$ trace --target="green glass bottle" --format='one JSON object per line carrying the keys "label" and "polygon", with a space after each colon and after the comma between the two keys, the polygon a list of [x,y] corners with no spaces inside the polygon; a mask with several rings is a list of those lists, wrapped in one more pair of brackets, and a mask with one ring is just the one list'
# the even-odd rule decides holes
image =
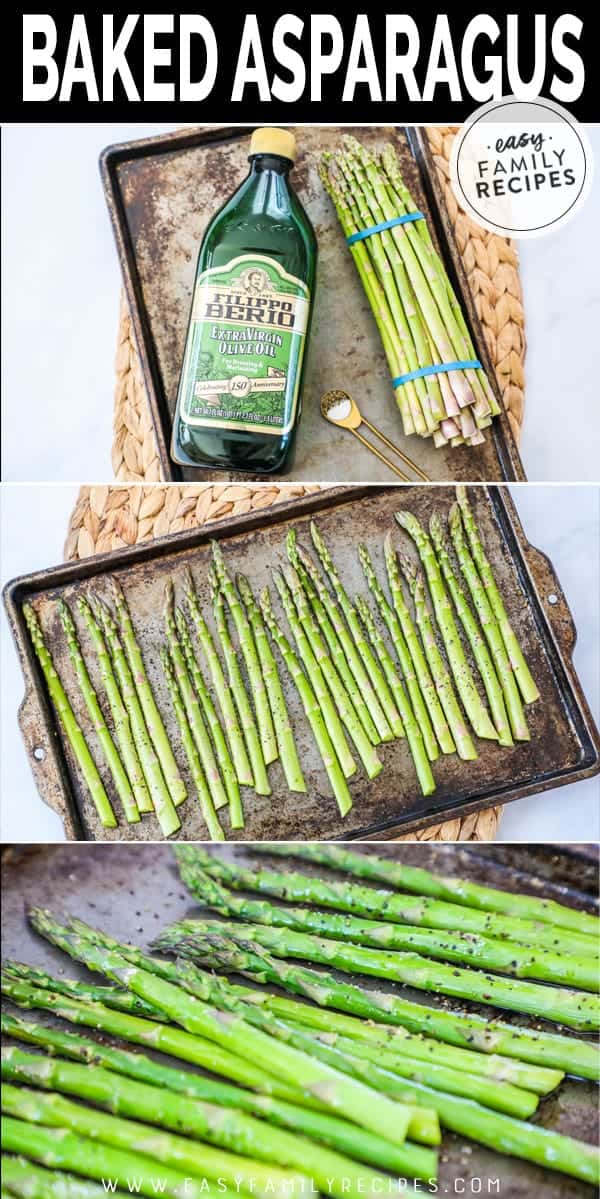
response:
{"label": "green glass bottle", "polygon": [[315,278],[317,247],[314,228],[287,179],[295,159],[295,138],[285,130],[260,128],[253,133],[249,151],[250,174],[209,224],[200,249],[174,421],[171,456],[180,465],[257,473],[284,472],[291,466],[301,407],[301,389]]}

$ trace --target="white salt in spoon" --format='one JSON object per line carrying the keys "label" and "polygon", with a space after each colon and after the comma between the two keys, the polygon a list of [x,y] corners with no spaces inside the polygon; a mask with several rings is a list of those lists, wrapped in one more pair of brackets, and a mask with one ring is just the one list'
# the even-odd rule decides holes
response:
{"label": "white salt in spoon", "polygon": [[411,482],[410,478],[402,472],[358,431],[361,424],[365,425],[377,438],[397,455],[413,472],[416,476],[424,481],[429,481],[429,477],[409,458],[379,430],[364,417],[354,399],[346,391],[335,389],[325,393],[321,400],[321,413],[324,418],[338,427],[347,429],[372,453],[400,478],[404,481]]}

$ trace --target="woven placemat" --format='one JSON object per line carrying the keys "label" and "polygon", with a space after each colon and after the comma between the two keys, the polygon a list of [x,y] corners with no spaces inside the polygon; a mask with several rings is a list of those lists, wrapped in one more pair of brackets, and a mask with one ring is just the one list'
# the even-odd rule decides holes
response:
{"label": "woven placemat", "polygon": [[[195,527],[211,521],[267,507],[288,498],[319,490],[319,485],[286,484],[264,485],[223,484],[122,485],[82,487],[71,518],[64,553],[67,560],[84,558],[96,553],[108,552],[149,539]],[[401,840],[474,840],[489,841],[494,840],[502,808],[495,808],[430,827]]]}

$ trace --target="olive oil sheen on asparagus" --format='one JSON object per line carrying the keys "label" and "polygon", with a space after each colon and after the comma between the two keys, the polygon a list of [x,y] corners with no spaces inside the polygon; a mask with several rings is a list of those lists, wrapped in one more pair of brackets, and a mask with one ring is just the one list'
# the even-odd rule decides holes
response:
{"label": "olive oil sheen on asparagus", "polygon": [[302,373],[309,330],[317,254],[316,238],[311,223],[287,178],[295,160],[295,137],[285,130],[261,128],[253,133],[250,144],[248,176],[210,223],[200,247],[173,430],[172,457],[180,465],[259,473],[282,472],[290,467],[300,413]]}

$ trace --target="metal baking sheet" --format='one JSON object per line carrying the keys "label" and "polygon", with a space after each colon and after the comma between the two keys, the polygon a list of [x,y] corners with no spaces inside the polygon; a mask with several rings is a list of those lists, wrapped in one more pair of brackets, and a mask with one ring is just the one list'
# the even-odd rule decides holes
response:
{"label": "metal baking sheet", "polygon": [[[464,764],[455,755],[442,757],[433,765],[438,788],[432,797],[421,797],[405,739],[380,748],[385,770],[371,783],[360,769],[350,785],[355,806],[342,822],[297,694],[284,668],[280,669],[309,789],[308,796],[289,794],[279,762],[269,769],[273,794],[266,799],[244,789],[246,828],[239,836],[249,840],[299,840],[393,836],[453,816],[504,803],[591,775],[600,770],[600,741],[571,661],[575,631],[568,605],[548,559],[528,545],[506,488],[472,488],[471,499],[513,623],[543,698],[527,709],[532,741],[506,750],[491,742],[479,742],[479,760]],[[355,550],[359,539],[365,542],[383,579],[382,538],[387,529],[396,530],[395,543],[414,553],[410,540],[397,527],[393,512],[404,505],[426,523],[433,508],[446,513],[455,492],[453,488],[373,486],[324,490],[274,507],[109,554],[90,558],[20,578],[6,587],[5,600],[22,663],[26,690],[19,721],[40,795],[62,815],[69,838],[155,838],[160,836],[154,817],[110,831],[102,829],[49,706],[44,682],[28,641],[22,613],[23,601],[33,599],[57,666],[98,761],[102,760],[74,680],[54,600],[62,595],[73,608],[79,593],[109,595],[108,576],[117,575],[127,595],[154,690],[174,745],[180,744],[159,664],[159,650],[164,641],[162,610],[165,581],[176,576],[189,563],[206,613],[210,607],[207,573],[211,537],[218,538],[231,571],[245,571],[256,589],[271,582],[273,568],[285,561],[285,536],[292,523],[303,545],[310,547],[309,522],[315,516],[351,595],[367,590]],[[181,838],[204,840],[207,832],[192,791],[182,813]],[[86,632],[80,629],[81,643],[100,696],[103,692]]]}
{"label": "metal baking sheet", "polygon": [[[179,880],[171,852],[167,846],[70,845],[12,849],[3,855],[3,954],[56,973],[67,971],[68,976],[89,979],[89,973],[31,931],[24,917],[28,905],[47,906],[57,913],[77,915],[121,939],[147,947],[164,925],[198,912]],[[554,871],[547,872],[548,847],[532,846],[523,849],[518,873],[498,866],[489,848],[421,844],[376,848],[397,860],[495,886],[555,899],[554,872],[560,886],[562,902],[582,910],[597,911],[597,878],[590,879],[587,891],[581,889],[587,861],[566,847],[551,846]],[[503,1156],[456,1135],[445,1132],[441,1148],[438,1193],[496,1195],[506,1199],[586,1199],[594,1193],[590,1186],[507,1156]],[[556,1092],[541,1101],[534,1122],[594,1144],[598,1139],[597,1087],[591,1082],[567,1078]],[[367,989],[401,990],[402,996],[432,1007],[445,1001],[428,994],[365,976],[360,983]],[[256,864],[251,847],[218,846],[211,850],[247,864]],[[530,1025],[535,1022],[511,1013],[502,1013],[502,1019],[515,1025]],[[492,1009],[464,1002],[460,1007],[491,1016]],[[324,869],[301,863],[305,873],[325,873]],[[578,890],[572,891],[561,881],[570,874]],[[167,1058],[148,1050],[158,1061],[169,1062]],[[44,1021],[56,1023],[52,1015],[44,1014]],[[276,858],[276,868],[281,870],[284,864]]]}
{"label": "metal baking sheet", "polygon": [[[325,423],[320,415],[319,400],[324,391],[338,387],[351,391],[369,418],[410,454],[433,480],[511,480],[524,478],[522,465],[503,407],[481,447],[435,450],[430,440],[404,438],[379,335],[329,200],[317,175],[320,153],[335,148],[346,131],[375,149],[392,139],[400,157],[403,174],[419,208],[426,213],[469,322],[478,355],[498,393],[486,342],[447,216],[435,167],[423,129],[403,131],[401,127],[302,126],[294,129],[300,151],[292,179],[315,227],[320,248],[314,317],[303,391],[303,410],[294,465],[287,478],[301,480],[390,482],[390,471],[356,443],[350,435]],[[215,471],[178,468],[169,457],[169,443],[199,243],[210,220],[246,175],[250,127],[208,127],[185,130],[107,148],[101,159],[102,174],[152,414],[164,479],[210,479]]]}

